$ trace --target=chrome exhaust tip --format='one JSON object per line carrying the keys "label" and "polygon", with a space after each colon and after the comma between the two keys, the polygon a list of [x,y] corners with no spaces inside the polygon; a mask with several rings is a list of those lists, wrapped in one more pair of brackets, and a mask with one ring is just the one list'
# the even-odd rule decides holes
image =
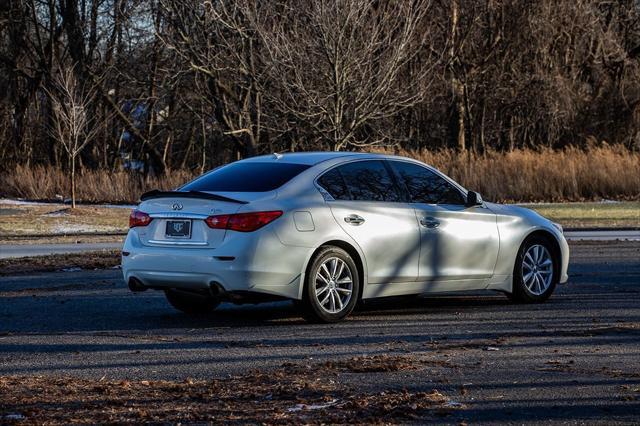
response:
{"label": "chrome exhaust tip", "polygon": [[128,282],[128,286],[131,292],[139,292],[146,291],[148,288],[141,283],[137,278],[130,278]]}

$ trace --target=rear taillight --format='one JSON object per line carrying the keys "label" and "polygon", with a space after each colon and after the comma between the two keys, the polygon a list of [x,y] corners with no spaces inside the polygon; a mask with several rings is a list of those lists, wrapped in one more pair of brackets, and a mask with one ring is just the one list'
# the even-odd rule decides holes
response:
{"label": "rear taillight", "polygon": [[130,215],[129,222],[129,228],[143,226],[147,226],[153,219],[146,213],[133,209]]}
{"label": "rear taillight", "polygon": [[273,221],[282,215],[283,211],[265,211],[263,212],[239,213],[240,214],[221,215],[209,216],[205,221],[210,228],[217,229],[225,229],[243,232],[252,232],[264,226]]}

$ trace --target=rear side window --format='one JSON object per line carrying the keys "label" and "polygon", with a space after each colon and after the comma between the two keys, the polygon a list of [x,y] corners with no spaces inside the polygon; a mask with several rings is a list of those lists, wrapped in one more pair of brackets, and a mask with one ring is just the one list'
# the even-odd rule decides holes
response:
{"label": "rear side window", "polygon": [[263,192],[275,190],[308,168],[308,165],[287,163],[267,162],[236,162],[219,168],[199,177],[179,189],[186,191],[225,192]]}
{"label": "rear side window", "polygon": [[390,162],[408,189],[412,201],[417,203],[438,204],[465,204],[462,194],[450,183],[439,175],[424,167],[409,162],[394,161]]}
{"label": "rear side window", "polygon": [[336,199],[347,199],[359,201],[386,201],[390,202],[401,201],[401,197],[393,180],[383,163],[380,161],[372,160],[374,161],[361,161],[350,163],[340,166],[325,174],[319,179],[319,183]]}
{"label": "rear side window", "polygon": [[336,200],[350,200],[350,196],[343,178],[341,174],[337,168],[334,168],[320,177],[318,180],[318,184],[319,184]]}

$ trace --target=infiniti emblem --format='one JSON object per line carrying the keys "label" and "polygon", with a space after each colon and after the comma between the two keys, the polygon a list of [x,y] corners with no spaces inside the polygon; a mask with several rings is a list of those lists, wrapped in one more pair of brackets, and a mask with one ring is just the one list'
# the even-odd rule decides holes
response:
{"label": "infiniti emblem", "polygon": [[172,209],[175,210],[182,210],[183,206],[183,205],[179,203],[175,203],[172,205]]}

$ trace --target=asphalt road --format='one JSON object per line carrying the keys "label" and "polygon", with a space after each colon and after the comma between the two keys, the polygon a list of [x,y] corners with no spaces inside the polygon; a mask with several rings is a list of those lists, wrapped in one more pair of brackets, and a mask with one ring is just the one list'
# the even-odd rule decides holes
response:
{"label": "asphalt road", "polygon": [[44,243],[40,244],[4,244],[0,245],[0,259],[5,258],[14,258],[36,256],[44,256],[54,254],[79,253],[104,250],[122,250],[123,242],[107,242],[105,243],[79,243],[75,244],[71,243],[51,244]]}
{"label": "asphalt road", "polygon": [[[0,245],[0,259],[5,258],[13,258],[33,256],[41,256],[53,254],[78,253],[103,250],[118,250],[122,248],[122,242],[108,242],[106,243],[48,244],[44,243],[40,244],[4,244]],[[640,231],[636,230],[590,230],[588,231],[569,231],[565,232],[565,237],[570,241],[588,240],[601,241],[613,241],[617,240],[636,241],[640,241]]]}
{"label": "asphalt road", "polygon": [[585,242],[572,244],[571,278],[547,303],[536,305],[511,305],[503,295],[490,293],[474,295],[398,299],[369,303],[344,323],[333,325],[310,325],[303,322],[289,303],[237,307],[226,304],[208,317],[190,318],[171,309],[160,292],[128,293],[118,271],[62,273],[0,278],[0,375],[69,375],[99,379],[174,379],[220,377],[244,373],[251,369],[268,369],[289,362],[314,365],[329,360],[381,354],[418,357],[423,360],[415,370],[371,373],[340,373],[338,379],[366,390],[408,389],[415,392],[436,389],[465,406],[442,422],[541,423],[640,423],[640,242]]}

